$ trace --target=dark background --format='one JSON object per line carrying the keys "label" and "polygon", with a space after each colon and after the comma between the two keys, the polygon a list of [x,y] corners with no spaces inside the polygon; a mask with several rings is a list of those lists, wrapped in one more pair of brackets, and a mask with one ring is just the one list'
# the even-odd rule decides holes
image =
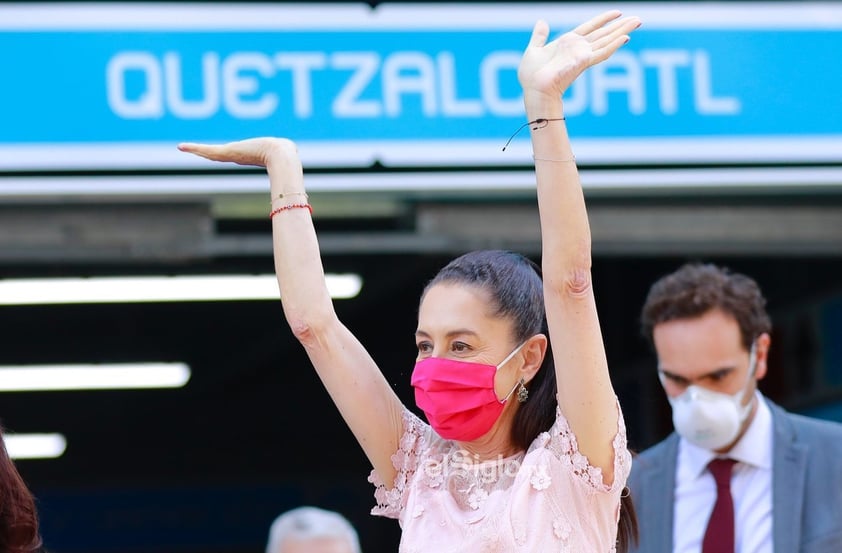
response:
{"label": "dark background", "polygon": [[[259,552],[268,524],[281,511],[304,503],[340,510],[357,525],[366,551],[394,551],[399,535],[396,522],[366,515],[373,503],[371,486],[365,482],[370,467],[284,323],[279,302],[253,302],[2,308],[3,363],[114,362],[142,359],[187,361],[194,376],[183,390],[67,392],[5,394],[0,398],[4,423],[16,432],[60,431],[68,437],[68,449],[61,459],[19,462],[20,469],[38,497],[47,544],[56,552],[167,551]],[[642,449],[670,431],[669,411],[655,377],[654,358],[636,330],[638,311],[650,282],[683,262],[683,258],[611,258],[596,258],[593,274],[613,379],[625,413],[632,448]],[[354,258],[330,257],[325,260],[327,271],[357,270],[365,284],[359,298],[335,301],[339,315],[367,346],[405,403],[413,405],[408,381],[414,358],[413,337],[418,293],[447,257],[386,255]],[[799,401],[816,387],[816,376],[803,368],[813,364],[820,332],[810,314],[789,318],[811,300],[839,292],[842,259],[763,258],[725,258],[718,261],[756,276],[769,297],[771,311],[795,322],[774,332],[771,366],[763,388],[774,400],[798,409],[822,404]],[[252,269],[268,271],[269,258],[248,263]],[[840,359],[836,356],[832,370],[838,385]],[[788,385],[787,376],[794,377],[798,387]]]}

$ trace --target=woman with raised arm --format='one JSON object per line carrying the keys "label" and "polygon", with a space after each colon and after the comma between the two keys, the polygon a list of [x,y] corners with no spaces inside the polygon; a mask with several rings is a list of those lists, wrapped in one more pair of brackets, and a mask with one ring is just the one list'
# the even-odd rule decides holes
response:
{"label": "woman with raised arm", "polygon": [[591,284],[590,234],[584,200],[563,114],[562,94],[585,69],[610,57],[641,23],[611,10],[548,43],[549,25],[537,22],[518,69],[532,139],[543,249],[542,272],[524,256],[500,250],[467,253],[445,266],[422,291],[415,336],[418,353],[411,379],[417,404],[427,417],[428,425],[405,408],[363,346],[337,319],[327,289],[295,144],[285,139],[260,138],[220,145],[180,144],[180,149],[211,159],[266,167],[270,179],[275,263],[285,316],[339,410],[371,462],[378,503],[372,514],[398,518],[403,529],[400,551],[560,551],[593,552],[624,551],[636,532],[633,511],[622,498],[631,463],[623,420],[609,376]]}

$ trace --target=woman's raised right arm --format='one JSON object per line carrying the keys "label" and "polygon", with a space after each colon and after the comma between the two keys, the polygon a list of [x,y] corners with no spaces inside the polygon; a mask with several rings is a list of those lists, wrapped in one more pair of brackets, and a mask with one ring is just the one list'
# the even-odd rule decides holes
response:
{"label": "woman's raised right arm", "polygon": [[[396,473],[390,458],[397,451],[403,428],[401,402],[365,348],[337,318],[326,284],[317,238],[309,209],[294,207],[280,211],[272,217],[274,258],[284,313],[291,330],[303,346],[329,394],[383,482],[392,483]],[[180,144],[179,149],[216,161],[227,161],[245,165],[265,166],[269,177],[273,210],[288,205],[306,203],[302,166],[294,143],[286,139],[272,138],[255,138],[221,145]]]}

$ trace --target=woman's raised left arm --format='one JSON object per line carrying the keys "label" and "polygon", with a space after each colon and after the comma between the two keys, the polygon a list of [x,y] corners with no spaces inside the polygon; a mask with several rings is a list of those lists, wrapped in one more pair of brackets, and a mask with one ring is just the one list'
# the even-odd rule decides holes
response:
{"label": "woman's raised left arm", "polygon": [[614,454],[612,441],[618,429],[616,398],[609,375],[592,285],[591,270],[591,237],[583,193],[564,118],[562,94],[585,69],[608,58],[629,39],[629,34],[641,25],[638,18],[621,18],[620,11],[604,13],[548,43],[549,26],[541,20],[537,23],[520,65],[518,75],[523,89],[526,112],[531,130],[542,238],[542,260],[547,318],[556,367],[559,405],[577,439],[580,452],[587,457],[591,465],[602,468],[604,483],[613,483]]}

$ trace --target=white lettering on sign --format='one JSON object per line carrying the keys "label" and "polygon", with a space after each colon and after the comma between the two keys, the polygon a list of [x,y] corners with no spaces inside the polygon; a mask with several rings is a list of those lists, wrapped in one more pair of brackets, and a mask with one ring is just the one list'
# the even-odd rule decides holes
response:
{"label": "white lettering on sign", "polygon": [[336,69],[352,71],[351,75],[337,95],[332,106],[332,113],[339,118],[377,118],[383,113],[381,104],[373,100],[363,100],[359,98],[377,73],[380,62],[379,54],[372,52],[341,52],[334,54],[331,58],[331,66]]}
{"label": "white lettering on sign", "polygon": [[[459,64],[455,52],[443,51],[433,55],[418,51],[400,51],[384,55],[368,51],[341,51],[328,54],[321,52],[286,52],[270,55],[258,52],[239,52],[223,57],[213,51],[202,54],[200,64],[186,65],[178,52],[167,52],[161,58],[149,52],[121,52],[111,58],[106,69],[107,99],[113,114],[126,119],[158,119],[168,115],[180,119],[209,119],[222,112],[240,119],[263,119],[275,116],[279,109],[289,109],[297,119],[310,119],[318,109],[328,109],[336,119],[397,118],[418,109],[426,118],[443,117],[480,118],[488,115],[507,117],[523,114],[522,100],[518,92],[505,93],[502,82],[514,79],[522,53],[506,51],[490,52],[473,69]],[[639,52],[623,51],[591,69],[573,83],[564,100],[567,115],[590,113],[599,117],[619,108],[637,116],[655,110],[666,116],[689,110],[705,116],[736,116],[742,108],[739,98],[715,95],[710,56],[705,50],[647,49]],[[316,78],[322,87],[329,83],[332,96],[322,108],[314,104]],[[184,82],[201,84],[199,93],[185,94]],[[291,86],[278,90],[277,77],[290,80]],[[464,89],[478,89],[478,95],[465,96]]]}
{"label": "white lettering on sign", "polygon": [[442,52],[436,58],[438,73],[440,77],[439,88],[439,93],[441,100],[441,108],[444,115],[452,117],[473,117],[482,116],[484,112],[482,104],[478,99],[460,99],[458,94],[456,77],[457,73],[454,55],[450,52]]}
{"label": "white lettering on sign", "polygon": [[[128,119],[157,119],[164,116],[164,107],[162,85],[163,80],[159,61],[151,53],[137,52],[125,52],[117,55],[110,60],[106,70],[107,97],[110,109],[120,117]],[[127,79],[131,73],[136,73],[143,77],[142,92],[135,98],[130,98],[125,86]]]}
{"label": "white lettering on sign", "polygon": [[738,99],[726,97],[716,98],[712,96],[711,90],[712,86],[710,72],[710,63],[709,58],[706,52],[699,50],[694,53],[694,76],[696,109],[700,114],[719,115],[731,115],[738,114],[741,108],[741,105]]}
{"label": "white lettering on sign", "polygon": [[292,93],[294,114],[301,119],[305,119],[313,115],[313,104],[312,100],[313,92],[311,75],[313,71],[324,69],[327,63],[324,53],[301,53],[299,54],[275,54],[274,63],[278,69],[291,71],[293,87]]}
{"label": "white lettering on sign", "polygon": [[[714,97],[712,90],[711,63],[708,54],[701,50],[693,52],[686,50],[644,50],[636,54],[632,52],[618,52],[604,63],[593,67],[573,83],[565,100],[565,111],[569,116],[589,112],[600,117],[608,113],[610,95],[623,101],[628,112],[637,115],[645,114],[652,109],[647,103],[647,96],[656,98],[658,112],[664,115],[674,115],[681,109],[694,109],[697,114],[709,116],[738,115],[741,109],[740,99],[729,97]],[[692,81],[683,92],[692,96],[692,105],[680,106],[681,81]],[[654,73],[655,91],[647,93],[647,75]]]}
{"label": "white lettering on sign", "polygon": [[397,117],[401,115],[403,103],[402,98],[405,95],[411,96],[418,95],[422,103],[422,111],[426,117],[434,117],[437,113],[435,82],[435,66],[432,59],[423,53],[413,52],[399,52],[386,57],[382,68],[383,98],[386,114],[391,117]]}
{"label": "white lettering on sign", "polygon": [[276,94],[270,93],[259,94],[261,81],[255,75],[265,78],[270,78],[275,71],[272,61],[269,57],[261,53],[236,53],[226,58],[222,67],[223,103],[227,112],[233,116],[245,119],[258,119],[270,117],[276,110],[279,101]]}
{"label": "white lettering on sign", "polygon": [[173,53],[167,53],[164,57],[165,95],[168,107],[172,114],[181,119],[208,119],[219,111],[219,89],[217,85],[219,81],[219,56],[213,52],[202,55],[202,96],[199,100],[189,101],[184,99],[182,79],[183,72],[180,56]]}
{"label": "white lettering on sign", "polygon": [[602,64],[592,67],[589,75],[591,84],[590,109],[594,115],[606,115],[608,111],[608,96],[612,93],[619,93],[626,96],[627,102],[627,108],[630,113],[637,115],[645,113],[646,109],[646,94],[643,67],[636,56],[628,52],[617,52],[613,57],[611,64]]}
{"label": "white lettering on sign", "polygon": [[482,61],[480,67],[480,81],[482,101],[490,113],[497,116],[516,116],[523,113],[523,102],[520,96],[513,98],[502,98],[500,94],[501,87],[499,81],[500,74],[504,71],[516,71],[520,61],[521,53],[511,52],[495,52],[485,57]]}
{"label": "white lettering on sign", "polygon": [[662,114],[670,115],[677,112],[679,106],[677,69],[690,66],[690,57],[688,52],[684,50],[645,50],[640,53],[641,63],[655,70],[658,89],[659,108]]}

